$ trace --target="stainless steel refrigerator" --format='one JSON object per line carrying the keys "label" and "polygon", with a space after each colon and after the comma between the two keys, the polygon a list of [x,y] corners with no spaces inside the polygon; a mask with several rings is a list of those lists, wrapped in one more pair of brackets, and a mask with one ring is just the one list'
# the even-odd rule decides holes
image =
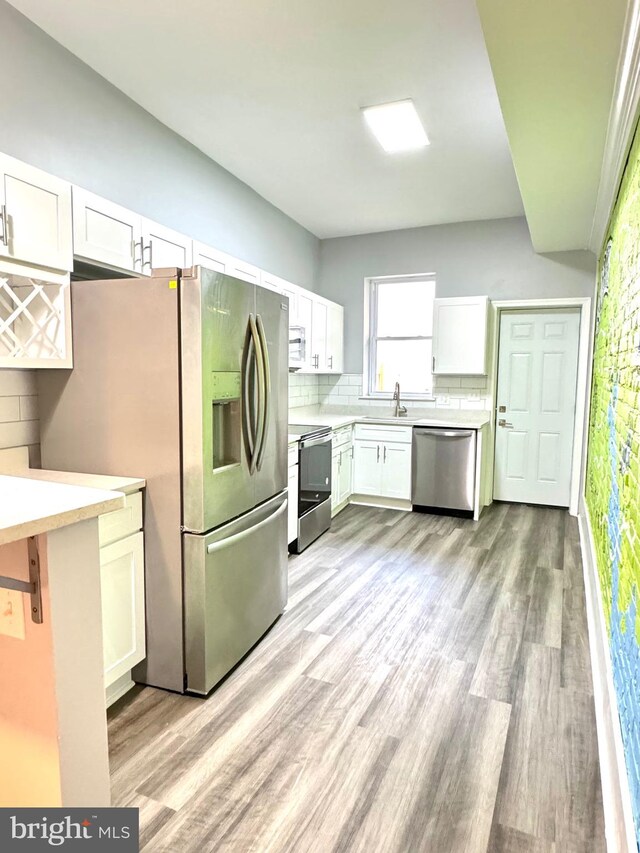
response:
{"label": "stainless steel refrigerator", "polygon": [[42,459],[45,468],[145,477],[147,482],[144,510],[147,639],[147,658],[134,672],[134,680],[163,688],[206,694],[245,655],[283,611],[287,596],[287,463],[288,299],[264,288],[199,267],[187,270],[158,270],[149,278],[75,282],[72,286],[74,370],[43,371],[39,377]]}

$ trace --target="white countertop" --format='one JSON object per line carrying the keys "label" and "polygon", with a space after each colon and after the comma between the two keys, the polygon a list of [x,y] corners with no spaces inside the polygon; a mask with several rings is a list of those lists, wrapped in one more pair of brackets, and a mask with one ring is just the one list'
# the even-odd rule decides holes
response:
{"label": "white countertop", "polygon": [[0,545],[15,541],[56,529],[118,509],[125,505],[124,493],[117,491],[91,488],[31,478],[26,471],[24,476],[0,475]]}
{"label": "white countertop", "polygon": [[12,475],[30,479],[83,487],[87,488],[121,492],[128,494],[138,491],[146,486],[145,479],[116,476],[37,469],[28,469],[23,472],[12,472]]}
{"label": "white countertop", "polygon": [[[289,424],[298,424],[325,425],[335,429],[357,423],[383,423],[387,426],[391,417],[389,413],[383,414],[378,410],[342,410],[338,407],[324,410],[319,406],[289,410]],[[479,429],[490,421],[490,413],[482,410],[422,409],[421,411],[409,412],[407,418],[393,418],[393,423],[399,426],[411,426],[415,425],[454,428]]]}

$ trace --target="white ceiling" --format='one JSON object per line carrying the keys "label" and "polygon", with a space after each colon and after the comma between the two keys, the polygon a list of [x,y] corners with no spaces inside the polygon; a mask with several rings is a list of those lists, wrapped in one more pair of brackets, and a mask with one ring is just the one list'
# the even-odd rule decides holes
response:
{"label": "white ceiling", "polygon": [[[143,107],[318,236],[327,237],[443,223],[523,215],[523,208],[480,24],[474,0],[269,0],[63,0],[10,0],[15,7]],[[400,155],[385,155],[367,129],[359,111],[362,106],[412,97],[432,142],[428,148]]]}

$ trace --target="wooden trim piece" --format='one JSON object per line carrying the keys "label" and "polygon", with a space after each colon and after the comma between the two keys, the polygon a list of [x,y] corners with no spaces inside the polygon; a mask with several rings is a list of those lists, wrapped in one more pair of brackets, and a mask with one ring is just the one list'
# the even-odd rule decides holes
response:
{"label": "wooden trim piece", "polygon": [[609,642],[604,615],[601,604],[602,599],[589,512],[586,504],[582,498],[578,517],[583,569],[594,699],[607,849],[619,853],[635,853],[637,849],[630,792],[626,770],[620,725],[609,650]]}
{"label": "wooden trim piece", "polygon": [[631,144],[640,105],[640,0],[629,0],[624,26],[609,119],[599,186],[589,244],[589,248],[598,256],[601,251],[610,217],[614,206],[627,156]]}

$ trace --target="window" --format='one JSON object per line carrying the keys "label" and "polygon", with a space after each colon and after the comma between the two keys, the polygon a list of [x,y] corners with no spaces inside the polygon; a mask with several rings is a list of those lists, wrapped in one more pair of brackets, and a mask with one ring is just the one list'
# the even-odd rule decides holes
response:
{"label": "window", "polygon": [[431,275],[374,279],[368,281],[368,338],[365,342],[365,349],[368,353],[368,382],[365,386],[370,396],[389,397],[393,392],[395,383],[400,382],[402,397],[427,397],[432,395],[432,353],[433,303],[435,296],[435,277]]}

